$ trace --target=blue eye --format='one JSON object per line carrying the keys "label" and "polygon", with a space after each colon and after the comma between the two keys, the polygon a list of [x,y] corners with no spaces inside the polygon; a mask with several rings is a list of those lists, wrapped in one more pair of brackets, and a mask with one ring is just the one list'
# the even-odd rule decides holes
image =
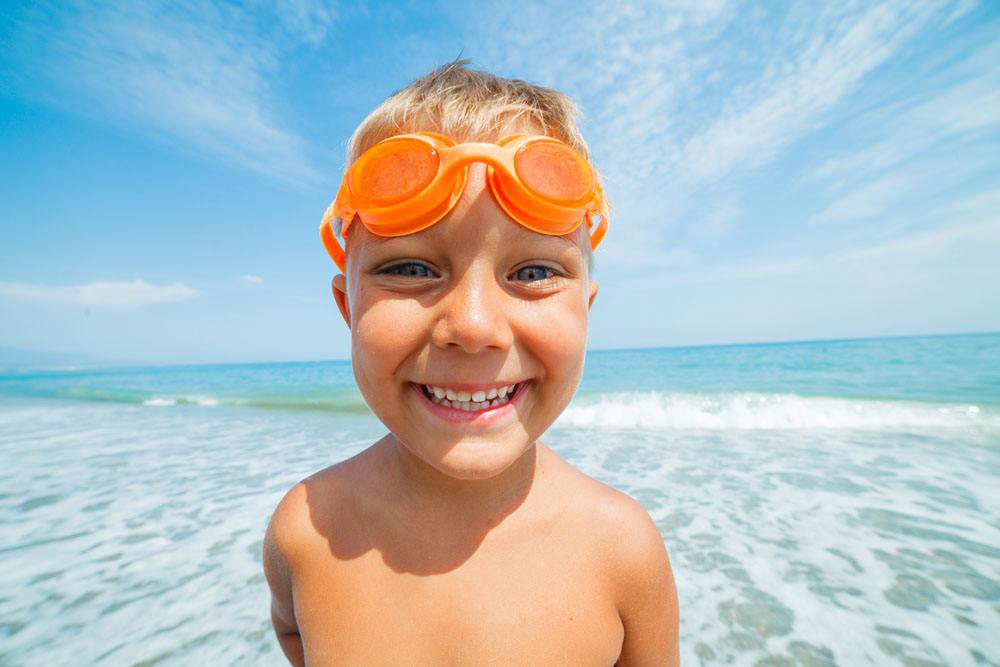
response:
{"label": "blue eye", "polygon": [[404,277],[418,278],[427,278],[432,277],[430,270],[425,265],[414,262],[406,262],[389,267],[383,270],[382,273]]}
{"label": "blue eye", "polygon": [[555,275],[555,270],[542,266],[528,266],[517,270],[514,274],[514,279],[519,281],[534,282],[549,279]]}

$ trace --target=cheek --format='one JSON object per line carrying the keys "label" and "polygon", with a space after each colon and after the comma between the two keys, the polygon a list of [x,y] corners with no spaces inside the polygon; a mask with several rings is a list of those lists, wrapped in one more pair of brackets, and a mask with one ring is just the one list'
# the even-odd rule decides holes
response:
{"label": "cheek", "polygon": [[366,397],[376,401],[377,396],[367,396],[374,387],[384,387],[386,382],[391,382],[400,367],[421,349],[426,339],[426,312],[416,300],[401,298],[372,298],[364,288],[359,288],[355,296],[355,306],[352,310],[352,358],[356,379]]}
{"label": "cheek", "polygon": [[[536,313],[531,325],[531,344],[547,369],[549,374],[567,378],[577,378],[581,372],[586,349],[588,316],[585,300],[575,299],[561,304],[559,308]],[[574,383],[569,392],[576,388]]]}

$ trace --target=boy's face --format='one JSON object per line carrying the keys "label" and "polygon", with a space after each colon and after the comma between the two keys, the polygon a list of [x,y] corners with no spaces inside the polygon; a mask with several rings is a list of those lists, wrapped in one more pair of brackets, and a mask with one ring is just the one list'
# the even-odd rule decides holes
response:
{"label": "boy's face", "polygon": [[[352,225],[346,285],[343,275],[334,279],[334,294],[351,329],[353,367],[361,392],[372,410],[411,453],[451,478],[486,479],[500,473],[521,456],[552,423],[570,401],[583,369],[588,313],[598,288],[588,277],[587,258],[580,244],[588,242],[584,231],[565,237],[541,235],[516,224],[498,207],[486,183],[484,164],[472,163],[462,198],[446,218],[422,232],[394,238],[377,237],[360,224]],[[426,386],[470,394],[464,408],[481,392],[516,383],[517,388],[507,404],[468,411],[429,399]]]}

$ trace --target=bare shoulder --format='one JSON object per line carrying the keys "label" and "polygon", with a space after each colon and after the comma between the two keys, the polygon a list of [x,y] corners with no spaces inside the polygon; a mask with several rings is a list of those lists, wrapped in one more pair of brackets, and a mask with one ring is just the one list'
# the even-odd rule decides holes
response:
{"label": "bare shoulder", "polygon": [[291,622],[291,606],[292,574],[296,566],[308,552],[316,537],[316,531],[310,507],[310,499],[316,492],[309,487],[315,487],[311,477],[296,484],[283,496],[271,516],[263,542],[263,564],[265,575],[272,591],[279,614]]}
{"label": "bare shoulder", "polygon": [[346,513],[345,505],[350,503],[353,496],[352,491],[360,476],[361,461],[359,456],[331,466],[313,474],[293,486],[284,496],[275,508],[268,526],[264,544],[265,568],[269,556],[279,565],[285,568],[292,567],[308,555],[310,551],[329,541],[329,532],[335,524],[335,513]]}
{"label": "bare shoulder", "polygon": [[588,532],[595,537],[600,544],[610,552],[605,554],[625,570],[631,570],[637,565],[649,560],[659,560],[667,555],[665,545],[657,527],[643,506],[630,496],[613,487],[592,478],[563,461],[560,472],[562,497],[570,499],[569,511],[586,523]]}
{"label": "bare shoulder", "polygon": [[313,531],[309,510],[309,492],[307,488],[307,480],[303,480],[292,487],[279,502],[271,516],[265,536],[264,545],[265,568],[269,560],[285,569],[298,554]]}
{"label": "bare shoulder", "polygon": [[666,545],[655,523],[639,502],[623,492],[578,472],[570,480],[575,492],[571,511],[586,519],[591,535],[597,542],[603,562],[607,563],[609,576],[613,583],[618,611],[624,627],[625,635],[618,665],[679,665],[678,634],[679,617],[676,588]]}
{"label": "bare shoulder", "polygon": [[301,644],[297,643],[298,623],[295,612],[294,585],[297,572],[300,576],[315,560],[330,552],[331,532],[337,524],[337,511],[348,517],[351,510],[345,506],[351,497],[352,478],[357,477],[360,461],[363,457],[359,455],[313,474],[293,486],[279,502],[270,519],[263,543],[262,556],[264,573],[271,591],[272,622],[284,650],[293,664],[301,664]]}

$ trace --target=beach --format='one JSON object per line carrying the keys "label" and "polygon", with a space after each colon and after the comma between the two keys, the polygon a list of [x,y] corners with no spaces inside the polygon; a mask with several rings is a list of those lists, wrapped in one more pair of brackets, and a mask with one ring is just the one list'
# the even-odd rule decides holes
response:
{"label": "beach", "polygon": [[[580,470],[639,499],[658,525],[671,557],[680,600],[682,665],[987,665],[1000,663],[1000,344],[1000,334],[968,335],[589,352],[579,393],[542,440]],[[174,367],[13,369],[0,374],[0,665],[71,664],[105,665],[286,664],[270,627],[268,589],[261,570],[261,542],[270,513],[287,488],[308,474],[355,454],[385,433],[357,393],[348,361]]]}

